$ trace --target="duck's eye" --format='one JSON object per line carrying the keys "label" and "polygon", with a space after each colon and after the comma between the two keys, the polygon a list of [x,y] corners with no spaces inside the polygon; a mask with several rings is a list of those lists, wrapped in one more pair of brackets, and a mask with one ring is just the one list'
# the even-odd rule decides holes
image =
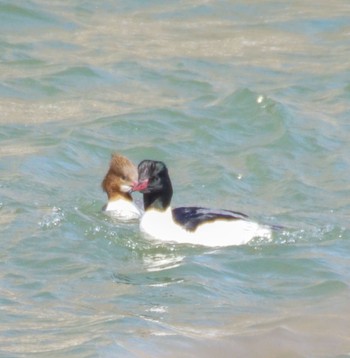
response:
{"label": "duck's eye", "polygon": [[121,179],[124,181],[127,179],[125,175],[121,175]]}

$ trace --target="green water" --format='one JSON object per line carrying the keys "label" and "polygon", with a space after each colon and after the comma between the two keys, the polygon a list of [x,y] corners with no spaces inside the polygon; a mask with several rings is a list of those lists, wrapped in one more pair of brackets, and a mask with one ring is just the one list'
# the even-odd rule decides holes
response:
{"label": "green water", "polygon": [[[349,57],[350,8],[346,0],[282,3],[275,1],[178,1],[174,2],[56,1],[33,0],[28,2],[4,1],[0,4],[0,273],[0,357],[165,357],[214,357],[346,357],[350,351],[349,169],[349,124],[350,76]],[[100,186],[112,152],[119,151],[137,163],[146,158],[164,161],[169,168],[174,188],[173,206],[194,205],[240,210],[258,221],[285,226],[270,242],[258,239],[249,245],[216,249],[188,245],[162,244],[145,239],[139,232],[138,223],[119,223],[100,212],[107,199]],[[141,197],[135,194],[135,201],[141,205]]]}

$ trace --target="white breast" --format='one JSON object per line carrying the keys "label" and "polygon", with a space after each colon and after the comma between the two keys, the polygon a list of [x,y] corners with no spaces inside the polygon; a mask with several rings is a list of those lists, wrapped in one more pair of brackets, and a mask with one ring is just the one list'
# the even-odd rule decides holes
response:
{"label": "white breast", "polygon": [[105,209],[106,212],[110,215],[116,218],[123,220],[128,220],[137,219],[141,217],[141,213],[140,211],[133,202],[121,199],[113,201],[109,201]]}
{"label": "white breast", "polygon": [[270,227],[260,225],[254,222],[243,220],[219,220],[202,224],[194,231],[188,231],[174,221],[170,207],[166,211],[162,212],[155,210],[149,210],[145,212],[141,220],[140,225],[141,231],[158,240],[207,246],[214,247],[238,245],[246,244],[254,238],[259,237],[270,239],[272,234]]}

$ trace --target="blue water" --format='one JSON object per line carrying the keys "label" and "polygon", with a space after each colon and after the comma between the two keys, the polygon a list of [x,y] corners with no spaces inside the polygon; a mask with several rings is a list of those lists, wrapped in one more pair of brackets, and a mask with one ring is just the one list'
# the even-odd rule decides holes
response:
{"label": "blue water", "polygon": [[[347,357],[350,353],[350,233],[349,218],[350,203],[349,116],[350,90],[350,7],[346,0],[286,4],[276,1],[149,1],[29,1],[4,1],[0,3],[0,213],[0,356],[7,357],[198,357]],[[120,223],[100,212],[107,199],[99,186],[107,169],[111,153],[118,151],[137,163],[146,158],[164,161],[168,165],[174,188],[173,205],[197,205],[238,210],[258,221],[285,227],[268,242],[258,238],[246,246],[215,249],[150,241],[139,233],[138,223]],[[135,201],[141,205],[141,196],[135,194]]]}

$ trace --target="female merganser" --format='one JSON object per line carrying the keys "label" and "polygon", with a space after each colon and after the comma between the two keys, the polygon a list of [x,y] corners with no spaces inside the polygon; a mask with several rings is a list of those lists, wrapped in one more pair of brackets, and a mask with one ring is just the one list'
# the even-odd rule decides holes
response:
{"label": "female merganser", "polygon": [[245,244],[256,237],[271,238],[272,232],[271,228],[248,220],[247,216],[239,212],[228,210],[215,210],[199,207],[182,207],[171,209],[170,205],[173,192],[171,182],[166,165],[162,161],[144,160],[139,164],[138,168],[139,182],[133,186],[132,191],[138,191],[143,193],[143,197],[145,213],[143,215],[140,222],[140,229],[145,233],[159,240],[183,243],[197,244],[214,247],[237,245]]}
{"label": "female merganser", "polygon": [[113,154],[110,162],[110,166],[108,171],[101,184],[102,188],[107,194],[108,198],[108,202],[103,209],[114,217],[124,220],[138,219],[141,215],[140,211],[134,203],[130,191],[137,181],[138,175],[136,167],[129,159],[119,154]]}

